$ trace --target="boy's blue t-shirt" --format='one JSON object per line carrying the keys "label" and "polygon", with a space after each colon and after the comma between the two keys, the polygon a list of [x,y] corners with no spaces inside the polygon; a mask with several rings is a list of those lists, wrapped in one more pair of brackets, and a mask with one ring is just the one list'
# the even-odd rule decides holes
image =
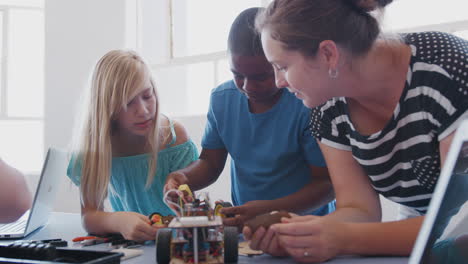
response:
{"label": "boy's blue t-shirt", "polygon": [[[304,106],[302,102],[288,91],[284,89],[278,102],[267,112],[256,114],[250,113],[247,97],[239,91],[233,81],[229,81],[212,90],[210,105],[207,116],[207,123],[202,141],[202,147],[206,149],[226,149],[232,158],[231,165],[231,176],[232,200],[235,205],[241,205],[249,201],[258,200],[271,200],[280,198],[296,192],[311,182],[310,169],[309,165],[324,167],[325,163],[316,141],[311,135],[308,129],[310,110]],[[326,214],[336,209],[333,202],[312,213],[319,215]]]}

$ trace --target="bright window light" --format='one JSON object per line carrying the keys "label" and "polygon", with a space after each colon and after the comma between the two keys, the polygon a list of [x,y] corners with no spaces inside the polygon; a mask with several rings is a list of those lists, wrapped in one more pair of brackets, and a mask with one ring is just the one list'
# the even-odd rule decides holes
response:
{"label": "bright window light", "polygon": [[[3,83],[3,66],[4,60],[3,47],[3,43],[4,42],[0,41],[0,115],[2,114],[1,111],[1,110],[3,107],[3,103],[2,99],[4,95],[3,94],[4,90]],[[4,37],[3,26],[4,12],[0,10],[0,39],[3,39]]]}
{"label": "bright window light", "polygon": [[44,112],[43,108],[44,88],[44,37],[43,12],[39,10],[11,10],[9,23],[10,27],[8,39],[8,58],[9,58],[7,67],[8,71],[7,79],[8,99],[8,107],[7,114],[12,117],[42,117]]}
{"label": "bright window light", "polygon": [[456,35],[460,37],[468,40],[468,30],[464,30],[462,31],[458,31],[454,33]]}
{"label": "bright window light", "polygon": [[4,121],[0,120],[0,155],[5,162],[6,162],[24,173],[35,172],[40,171],[43,161],[43,121],[20,121],[22,120]]}
{"label": "bright window light", "polygon": [[[142,33],[146,37],[154,35],[152,45],[143,44],[146,48],[156,46],[161,34],[171,39],[166,46],[162,45],[160,50],[166,51],[165,59],[154,60],[153,69],[159,83],[162,109],[169,115],[183,115],[206,114],[211,89],[224,82],[232,79],[232,74],[225,54],[219,54],[226,51],[228,31],[235,17],[244,9],[257,6],[264,6],[272,1],[266,0],[241,0],[231,1],[209,0],[165,0],[169,7],[167,8],[171,18],[146,28]],[[447,31],[467,39],[468,33],[468,0],[395,0],[387,6],[381,18],[384,32],[394,32],[411,30],[414,28],[425,27],[429,30]],[[154,30],[155,27],[164,27],[164,30]],[[145,12],[147,17],[152,13]],[[452,24],[457,24],[454,29]],[[154,0],[142,0],[150,2]],[[158,36],[155,32],[160,32]]]}
{"label": "bright window light", "polygon": [[214,88],[214,66],[212,62],[203,62],[205,63],[200,63],[189,65],[187,71],[187,86],[193,88],[187,90],[188,102],[188,109],[189,113],[200,114],[205,114],[208,108],[210,95],[210,91]]}
{"label": "bright window light", "polygon": [[468,20],[468,1],[464,0],[446,0],[442,1],[438,0],[397,0],[388,5],[385,9],[385,11],[383,23],[384,29],[395,31],[403,29],[412,28],[429,25],[435,25],[443,23],[453,22],[457,21]]}
{"label": "bright window light", "polygon": [[44,1],[46,0],[0,0],[0,5],[9,5],[19,7],[17,6],[28,7],[43,7],[44,5]]}
{"label": "bright window light", "polygon": [[177,66],[167,67],[155,70],[154,75],[159,94],[162,112],[177,116],[189,114],[205,114],[207,110],[209,102],[210,92],[215,86],[214,75],[215,70],[213,62],[204,62]]}
{"label": "bright window light", "polygon": [[186,0],[172,0],[172,23],[173,45],[174,57],[179,57],[210,53],[220,51],[226,50],[229,29],[235,17],[242,11],[250,7],[260,6],[262,2],[258,0],[239,0],[231,1],[209,0],[200,1]]}
{"label": "bright window light", "polygon": [[227,59],[223,59],[218,61],[217,70],[218,83],[223,83],[229,80],[231,80],[233,79],[233,75],[230,69],[230,66]]}
{"label": "bright window light", "polygon": [[25,173],[37,173],[41,170],[44,154],[44,109],[44,17],[43,10],[44,0],[0,0],[0,126],[0,157],[16,168]]}

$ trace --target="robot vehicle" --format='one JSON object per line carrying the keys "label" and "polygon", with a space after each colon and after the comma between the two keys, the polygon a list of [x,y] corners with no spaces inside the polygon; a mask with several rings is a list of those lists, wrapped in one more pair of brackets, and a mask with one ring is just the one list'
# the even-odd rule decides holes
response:
{"label": "robot vehicle", "polygon": [[[178,190],[179,195],[179,204],[172,202],[172,208],[177,207],[179,210],[178,216],[173,217],[168,224],[166,228],[159,229],[156,238],[156,262],[160,264],[179,263],[236,263],[238,259],[238,232],[236,227],[223,226],[222,219],[225,216],[219,213],[220,208],[232,206],[229,202],[216,202],[214,209],[212,209],[207,192],[195,199],[187,185],[181,185]],[[167,223],[168,219],[154,213],[150,218],[162,224]]]}

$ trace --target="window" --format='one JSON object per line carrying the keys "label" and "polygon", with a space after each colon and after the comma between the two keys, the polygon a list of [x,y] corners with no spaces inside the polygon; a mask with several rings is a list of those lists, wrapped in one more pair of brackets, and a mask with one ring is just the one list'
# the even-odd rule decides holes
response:
{"label": "window", "polygon": [[[227,61],[226,47],[229,29],[235,17],[244,9],[257,6],[265,6],[270,0],[242,0],[230,1],[208,0],[199,1],[187,0],[167,0],[158,6],[150,0],[143,0],[141,4],[142,14],[142,54],[152,65],[161,99],[162,111],[171,115],[182,115],[205,114],[209,103],[210,91],[218,85],[232,78]],[[161,18],[165,15],[161,13],[159,21],[150,21],[155,15],[155,10],[165,9],[169,12],[166,18],[165,29],[161,27]],[[160,51],[153,51],[158,48],[166,51],[162,55]],[[160,42],[165,40],[170,46]],[[149,23],[155,26],[150,26],[144,23]],[[153,38],[147,37],[153,34]]]}
{"label": "window", "polygon": [[[182,115],[205,114],[208,106],[210,90],[223,82],[232,78],[227,61],[226,42],[229,28],[233,20],[241,10],[256,6],[266,6],[271,0],[242,0],[230,1],[208,0],[199,1],[187,0],[167,0],[161,1],[141,0],[141,41],[140,46],[143,56],[151,62],[161,99],[162,111],[171,115]],[[464,0],[445,0],[442,5],[441,0],[396,0],[387,6],[382,23],[385,31],[405,32],[409,31],[432,30],[447,31],[466,38],[468,37],[468,2]]]}
{"label": "window", "polygon": [[438,0],[397,0],[386,7],[384,17],[383,24],[384,30],[403,32],[428,31],[442,31],[449,32],[462,37],[467,38],[468,24],[468,2],[464,0],[446,0],[442,2]]}
{"label": "window", "polygon": [[0,157],[13,166],[24,172],[36,172],[40,170],[43,162],[43,153],[44,77],[44,27],[43,0],[0,0],[0,45]]}
{"label": "window", "polygon": [[[173,46],[172,48],[174,57],[184,57],[223,51],[226,51],[226,42],[230,26],[236,16],[245,9],[250,7],[261,6],[261,1],[244,0],[228,1],[211,0],[209,1],[171,0],[171,5],[172,15],[171,19],[172,25]],[[214,36],[208,39],[207,36]],[[209,31],[209,35],[205,34]]]}

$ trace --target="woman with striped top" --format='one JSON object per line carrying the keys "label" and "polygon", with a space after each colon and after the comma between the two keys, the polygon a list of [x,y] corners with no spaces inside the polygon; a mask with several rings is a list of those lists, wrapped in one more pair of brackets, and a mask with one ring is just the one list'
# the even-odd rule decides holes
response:
{"label": "woman with striped top", "polygon": [[[256,27],[261,34],[265,54],[274,67],[277,87],[286,87],[312,109],[310,128],[324,155],[336,193],[337,211],[325,217],[309,216],[295,217],[273,226],[267,231],[260,229],[253,235],[247,227],[243,233],[251,241],[251,247],[277,255],[290,255],[300,262],[314,262],[327,260],[337,255],[348,254],[373,255],[377,254],[406,255],[410,253],[430,200],[454,132],[461,120],[468,117],[468,41],[449,34],[438,32],[411,33],[392,37],[380,35],[378,21],[368,12],[385,7],[392,0],[274,0],[264,13],[257,17]],[[418,216],[387,223],[381,223],[381,209],[378,193],[400,204]]]}

